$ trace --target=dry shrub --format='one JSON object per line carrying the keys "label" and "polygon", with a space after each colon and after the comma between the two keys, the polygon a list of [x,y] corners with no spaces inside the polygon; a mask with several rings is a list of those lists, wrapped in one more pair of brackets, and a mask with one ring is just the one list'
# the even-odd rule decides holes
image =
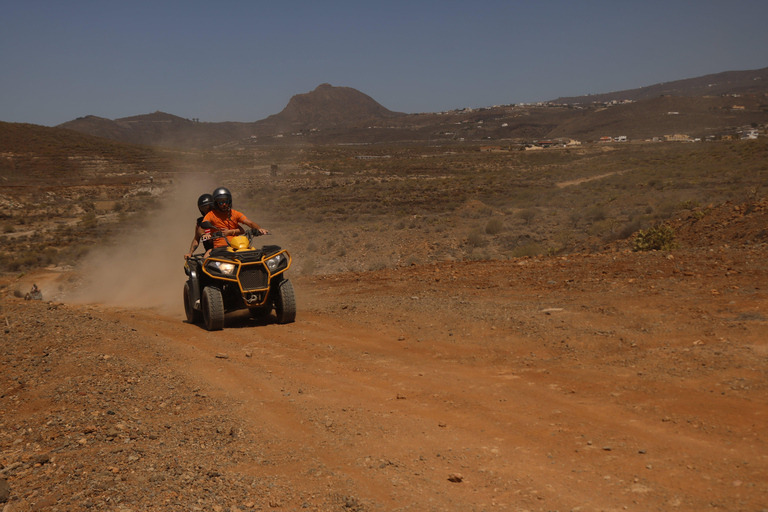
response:
{"label": "dry shrub", "polygon": [[700,205],[699,201],[695,200],[685,200],[687,201],[683,201],[678,205],[678,209],[683,210],[693,210],[699,207],[700,207]]}
{"label": "dry shrub", "polygon": [[467,242],[470,247],[479,247],[486,246],[487,242],[482,233],[479,230],[470,232],[467,238]]}
{"label": "dry shrub", "polygon": [[532,242],[527,244],[516,247],[512,252],[512,257],[526,257],[537,256],[545,253],[545,248],[539,244],[535,242]]}
{"label": "dry shrub", "polygon": [[519,218],[524,220],[526,224],[530,224],[534,218],[538,215],[538,210],[534,208],[526,208],[515,213],[515,217]]}
{"label": "dry shrub", "polygon": [[375,271],[382,270],[388,267],[388,263],[384,261],[380,260],[377,260],[370,263],[369,262],[368,269],[370,271]]}
{"label": "dry shrub", "polygon": [[636,232],[640,229],[641,223],[639,219],[637,219],[632,221],[628,222],[621,227],[615,235],[616,239],[624,240],[629,238]]}
{"label": "dry shrub", "polygon": [[472,249],[466,257],[467,260],[473,261],[477,261],[490,260],[491,256],[489,252],[485,249],[477,248],[477,247]]}
{"label": "dry shrub", "polygon": [[597,205],[592,207],[591,207],[586,211],[585,216],[586,220],[592,223],[603,221],[608,217],[607,212],[605,207],[601,205]]}
{"label": "dry shrub", "polygon": [[422,265],[422,261],[418,256],[414,255],[410,255],[405,261],[406,266]]}
{"label": "dry shrub", "polygon": [[501,232],[503,228],[503,220],[499,218],[493,218],[488,220],[485,227],[485,233],[491,235],[495,235]]}

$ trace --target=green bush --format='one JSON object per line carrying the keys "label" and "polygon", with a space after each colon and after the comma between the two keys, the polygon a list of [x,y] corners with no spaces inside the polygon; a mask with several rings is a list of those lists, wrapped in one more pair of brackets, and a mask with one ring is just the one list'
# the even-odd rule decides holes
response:
{"label": "green bush", "polygon": [[702,210],[697,209],[692,212],[692,215],[694,219],[699,220],[704,217],[711,212],[709,208],[706,208]]}
{"label": "green bush", "polygon": [[679,202],[678,208],[681,210],[693,210],[699,207],[700,205],[699,201],[693,200],[687,200],[680,203]]}
{"label": "green bush", "polygon": [[657,250],[670,251],[676,248],[675,236],[674,229],[670,226],[666,224],[659,224],[648,229],[639,231],[635,236],[633,243],[633,251],[648,251]]}

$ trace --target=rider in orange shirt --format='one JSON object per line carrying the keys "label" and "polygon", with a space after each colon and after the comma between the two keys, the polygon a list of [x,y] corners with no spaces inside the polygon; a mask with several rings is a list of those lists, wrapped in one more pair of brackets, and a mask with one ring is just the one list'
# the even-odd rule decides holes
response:
{"label": "rider in orange shirt", "polygon": [[232,209],[232,196],[228,188],[220,187],[213,192],[214,208],[210,212],[206,214],[203,220],[209,222],[226,236],[226,240],[223,238],[214,239],[214,248],[227,247],[231,238],[244,233],[244,229],[239,225],[242,224],[249,227],[263,235],[268,234],[267,230],[263,229],[240,212]]}

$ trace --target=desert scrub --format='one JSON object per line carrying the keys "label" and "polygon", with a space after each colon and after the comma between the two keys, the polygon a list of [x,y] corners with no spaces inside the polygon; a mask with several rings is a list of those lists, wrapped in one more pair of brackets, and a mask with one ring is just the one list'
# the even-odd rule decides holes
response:
{"label": "desert scrub", "polygon": [[709,214],[710,210],[709,208],[704,208],[706,209],[697,209],[692,211],[692,216],[695,220],[699,220]]}
{"label": "desert scrub", "polygon": [[465,258],[470,261],[483,261],[492,259],[490,253],[485,249],[475,247],[466,256]]}
{"label": "desert scrub", "polygon": [[678,204],[678,209],[681,210],[691,210],[691,211],[699,207],[700,205],[699,201],[690,199],[692,200],[690,200],[682,201],[682,202]]}
{"label": "desert scrub", "polygon": [[92,229],[96,227],[98,223],[98,220],[95,213],[91,211],[84,214],[81,218],[79,222],[80,227],[84,229]]}
{"label": "desert scrub", "polygon": [[675,236],[674,229],[670,226],[666,224],[659,224],[648,229],[639,231],[635,236],[633,240],[633,251],[648,251],[657,250],[670,251],[676,248]]}
{"label": "desert scrub", "polygon": [[491,235],[495,235],[501,232],[503,228],[503,220],[499,218],[492,218],[487,221],[485,228],[485,233]]}
{"label": "desert scrub", "polygon": [[589,222],[593,224],[608,219],[608,214],[606,208],[602,205],[596,205],[587,209],[585,213],[584,218]]}
{"label": "desert scrub", "polygon": [[639,231],[641,224],[641,219],[635,219],[629,221],[622,226],[615,235],[615,238],[618,239],[625,240],[631,237],[635,232]]}
{"label": "desert scrub", "polygon": [[528,208],[515,212],[514,217],[524,220],[525,224],[529,225],[538,214],[538,210],[534,208]]}
{"label": "desert scrub", "polygon": [[386,261],[380,260],[375,260],[377,261],[370,262],[367,267],[369,271],[377,271],[385,269],[388,267],[388,263]]}
{"label": "desert scrub", "polygon": [[511,257],[516,258],[525,257],[529,257],[538,256],[545,253],[545,248],[538,243],[534,242],[531,242],[524,245],[521,245],[515,248],[511,253]]}
{"label": "desert scrub", "polygon": [[470,232],[467,238],[467,244],[471,247],[481,247],[486,245],[487,241],[479,230]]}
{"label": "desert scrub", "polygon": [[421,265],[422,263],[421,259],[416,255],[410,255],[405,261],[405,265],[408,266],[412,266]]}

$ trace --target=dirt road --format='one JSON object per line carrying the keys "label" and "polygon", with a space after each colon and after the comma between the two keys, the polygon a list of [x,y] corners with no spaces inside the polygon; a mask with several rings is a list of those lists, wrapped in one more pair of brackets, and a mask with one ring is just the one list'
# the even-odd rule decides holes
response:
{"label": "dirt road", "polygon": [[11,296],[12,279],[7,277],[1,305],[4,325],[0,385],[0,482],[5,479],[5,510],[341,510],[764,510],[768,505],[767,278],[765,247],[678,251],[674,254],[623,252],[501,262],[445,263],[364,273],[294,278],[300,310],[294,325],[258,324],[245,315],[230,315],[225,330],[213,333],[157,311],[30,301]]}

